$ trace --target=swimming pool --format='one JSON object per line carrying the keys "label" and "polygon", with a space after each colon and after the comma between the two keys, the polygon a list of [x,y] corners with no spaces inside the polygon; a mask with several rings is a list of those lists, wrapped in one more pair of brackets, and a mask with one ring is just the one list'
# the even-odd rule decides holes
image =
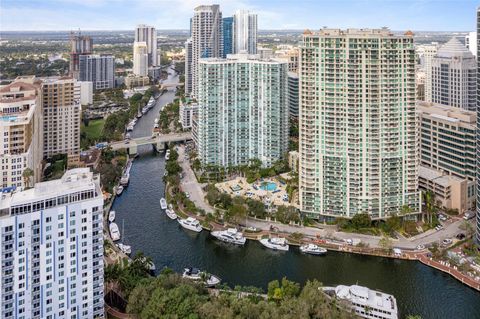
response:
{"label": "swimming pool", "polygon": [[14,121],[17,119],[17,116],[1,116],[0,119],[5,122],[9,122]]}
{"label": "swimming pool", "polygon": [[268,182],[266,183],[262,183],[259,188],[263,190],[271,191],[275,191],[277,188],[277,186],[275,182]]}

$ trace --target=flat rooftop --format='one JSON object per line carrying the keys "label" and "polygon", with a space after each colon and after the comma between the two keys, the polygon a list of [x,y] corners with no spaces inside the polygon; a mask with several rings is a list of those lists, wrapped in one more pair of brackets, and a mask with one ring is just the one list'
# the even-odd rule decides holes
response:
{"label": "flat rooftop", "polygon": [[449,186],[454,182],[459,182],[463,181],[462,179],[455,176],[445,174],[440,171],[426,166],[420,165],[419,167],[418,174],[419,178],[422,178],[426,180],[431,181],[435,183],[444,187],[448,187]]}

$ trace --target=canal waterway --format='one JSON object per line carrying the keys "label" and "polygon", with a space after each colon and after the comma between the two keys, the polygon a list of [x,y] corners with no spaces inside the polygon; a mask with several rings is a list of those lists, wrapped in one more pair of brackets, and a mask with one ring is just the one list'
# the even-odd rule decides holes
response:
{"label": "canal waterway", "polygon": [[[269,281],[284,277],[302,283],[315,279],[321,281],[324,285],[357,284],[380,290],[394,295],[398,302],[401,319],[410,314],[420,315],[424,319],[450,318],[463,319],[480,318],[480,293],[462,284],[448,275],[414,261],[407,261],[334,252],[330,252],[325,256],[310,256],[301,254],[297,247],[291,247],[289,252],[277,252],[265,249],[258,242],[250,241],[243,247],[235,247],[216,241],[205,231],[199,234],[186,231],[160,211],[159,199],[164,196],[164,184],[162,180],[165,162],[163,154],[158,154],[149,146],[139,147],[139,157],[135,160],[131,170],[129,187],[115,201],[112,209],[116,211],[117,223],[124,226],[124,242],[132,246],[132,254],[141,251],[152,258],[158,270],[166,266],[180,273],[184,267],[194,266],[219,276],[222,280],[230,285],[256,286],[265,289]],[[174,91],[169,91],[161,96],[154,108],[140,119],[133,132],[132,136],[136,137],[149,135],[161,106],[174,99]],[[178,76],[170,75],[167,81],[176,82]]]}

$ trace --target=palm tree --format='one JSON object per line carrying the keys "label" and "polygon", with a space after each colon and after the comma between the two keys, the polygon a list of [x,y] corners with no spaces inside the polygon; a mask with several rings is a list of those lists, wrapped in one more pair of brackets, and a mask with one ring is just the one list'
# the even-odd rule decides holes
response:
{"label": "palm tree", "polygon": [[25,188],[30,188],[30,184],[31,178],[34,174],[33,170],[29,168],[27,168],[23,171],[22,176],[24,180]]}
{"label": "palm tree", "polygon": [[432,216],[435,211],[435,195],[433,191],[429,190],[426,191],[422,193],[427,214],[427,219],[430,224],[432,223]]}

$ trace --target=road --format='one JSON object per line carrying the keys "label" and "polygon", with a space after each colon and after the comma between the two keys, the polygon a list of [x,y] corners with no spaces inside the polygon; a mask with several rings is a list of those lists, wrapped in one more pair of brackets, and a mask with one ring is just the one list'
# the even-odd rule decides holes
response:
{"label": "road", "polygon": [[183,145],[177,148],[179,156],[178,160],[181,167],[183,171],[183,177],[181,180],[181,188],[184,192],[188,192],[190,195],[190,199],[195,203],[196,207],[200,208],[204,210],[208,213],[213,213],[214,211],[212,207],[206,203],[204,199],[206,195],[202,188],[204,185],[198,183],[195,175],[189,164],[189,160],[185,156],[185,149]]}

